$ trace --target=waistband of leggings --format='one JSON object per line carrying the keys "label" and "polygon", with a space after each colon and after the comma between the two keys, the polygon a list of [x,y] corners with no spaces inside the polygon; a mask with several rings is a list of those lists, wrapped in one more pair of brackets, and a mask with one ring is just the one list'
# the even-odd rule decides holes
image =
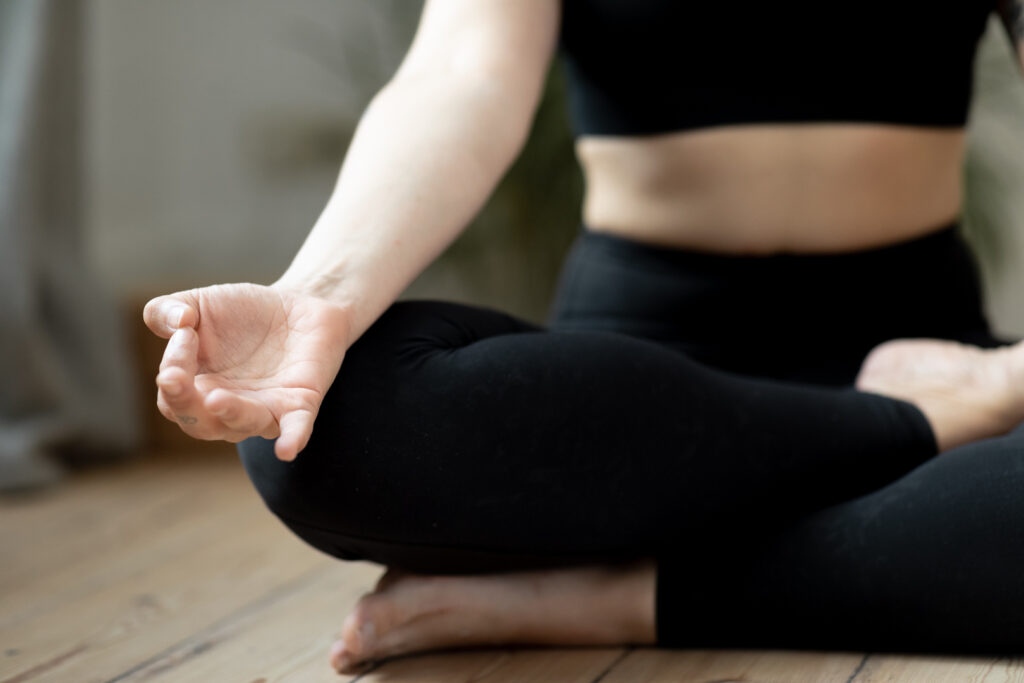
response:
{"label": "waistband of leggings", "polygon": [[653,244],[606,232],[592,230],[585,225],[581,225],[577,241],[577,247],[652,265],[662,264],[671,268],[689,272],[732,273],[743,276],[756,277],[767,271],[793,272],[809,268],[833,273],[851,270],[866,276],[871,276],[870,267],[885,270],[891,268],[906,269],[914,266],[937,265],[952,259],[962,261],[970,252],[960,233],[958,220],[937,227],[923,236],[883,246],[843,252],[787,253],[764,255],[734,255]]}

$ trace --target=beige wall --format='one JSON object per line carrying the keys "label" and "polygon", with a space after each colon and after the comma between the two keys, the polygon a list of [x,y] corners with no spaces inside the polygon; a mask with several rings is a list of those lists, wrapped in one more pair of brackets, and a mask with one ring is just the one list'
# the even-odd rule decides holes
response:
{"label": "beige wall", "polygon": [[976,68],[976,94],[971,114],[966,172],[968,193],[965,222],[985,265],[984,274],[990,316],[997,329],[1012,337],[1024,337],[1024,78],[1009,48],[1009,42],[1001,25],[994,17],[979,52]]}
{"label": "beige wall", "polygon": [[284,268],[323,205],[336,173],[347,131],[374,90],[396,66],[414,27],[387,24],[392,3],[375,0],[173,0],[93,0],[90,4],[88,71],[88,173],[93,253],[108,281],[121,292],[149,291],[158,286],[182,286],[236,279],[263,280],[273,278]]}

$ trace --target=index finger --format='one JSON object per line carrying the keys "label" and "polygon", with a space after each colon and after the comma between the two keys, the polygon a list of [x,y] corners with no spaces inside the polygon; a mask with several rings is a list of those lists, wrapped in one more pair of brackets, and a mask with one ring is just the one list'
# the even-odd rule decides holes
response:
{"label": "index finger", "polygon": [[159,296],[147,302],[143,312],[143,316],[145,323],[153,333],[163,338],[170,338],[175,331],[183,327],[197,327],[199,320],[199,313],[194,301],[194,297],[185,292],[169,295]]}

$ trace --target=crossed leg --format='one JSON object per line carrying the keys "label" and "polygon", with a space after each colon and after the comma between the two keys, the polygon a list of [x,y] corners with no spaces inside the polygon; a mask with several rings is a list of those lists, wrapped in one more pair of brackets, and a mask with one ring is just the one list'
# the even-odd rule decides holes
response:
{"label": "crossed leg", "polygon": [[939,456],[881,490],[812,514],[750,543],[682,544],[678,553],[649,562],[475,576],[421,576],[389,571],[375,591],[363,597],[344,623],[340,639],[330,651],[333,666],[350,671],[366,661],[438,648],[505,643],[560,644],[657,644],[664,647],[762,647],[1009,654],[1024,650],[1024,582],[1019,577],[1024,551],[1024,429],[1011,435],[965,446]]}
{"label": "crossed leg", "polygon": [[[487,642],[652,642],[678,645],[672,619],[686,619],[688,597],[680,602],[669,557],[725,534],[751,535],[752,519],[765,534],[883,487],[932,458],[937,448],[975,437],[979,423],[992,433],[1007,430],[1024,412],[1024,398],[1014,399],[1020,353],[983,354],[945,346],[917,377],[927,377],[923,394],[884,361],[866,385],[922,405],[865,393],[819,389],[752,380],[712,371],[655,344],[611,333],[550,333],[480,308],[418,302],[395,305],[352,349],[323,407],[311,445],[294,463],[277,463],[265,442],[251,440],[240,447],[246,467],[271,509],[308,542],[341,558],[363,558],[417,572],[460,573],[574,565],[578,567],[501,576],[429,578],[394,574],[357,608],[332,656],[339,666],[426,648]],[[967,393],[976,399],[962,401],[965,377],[990,383]],[[953,368],[946,390],[927,368]],[[571,596],[585,611],[566,611],[560,596]],[[621,567],[622,561],[658,558],[658,572],[649,560]]]}

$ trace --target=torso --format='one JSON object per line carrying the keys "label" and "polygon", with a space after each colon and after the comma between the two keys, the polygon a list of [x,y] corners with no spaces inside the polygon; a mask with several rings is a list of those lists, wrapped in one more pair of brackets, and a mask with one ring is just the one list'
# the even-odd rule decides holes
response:
{"label": "torso", "polygon": [[915,238],[952,222],[959,213],[962,198],[961,173],[965,139],[963,129],[832,123],[735,125],[644,137],[584,136],[576,143],[586,180],[584,223],[592,229],[655,244],[715,252],[751,254],[836,252],[869,248]]}
{"label": "torso", "polygon": [[912,239],[953,222],[961,207],[961,174],[975,50],[996,0],[958,0],[929,4],[869,0],[851,5],[802,0],[683,3],[673,0],[563,0],[562,52],[568,76],[571,113],[587,185],[583,220],[589,228],[657,244],[715,252],[752,254],[836,252],[870,248]]}

